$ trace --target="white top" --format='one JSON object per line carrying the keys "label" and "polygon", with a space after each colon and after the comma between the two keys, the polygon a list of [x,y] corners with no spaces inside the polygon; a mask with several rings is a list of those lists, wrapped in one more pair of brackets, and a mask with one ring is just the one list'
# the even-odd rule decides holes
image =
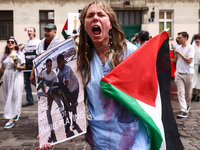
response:
{"label": "white top", "polygon": [[200,63],[200,45],[199,47],[195,44],[194,46],[193,44],[195,51],[194,64],[195,64],[199,65]]}
{"label": "white top", "polygon": [[42,75],[46,82],[53,83],[57,82],[57,78],[56,74],[52,69],[51,71],[48,75],[46,71],[44,71]]}
{"label": "white top", "polygon": [[194,72],[194,57],[195,51],[193,46],[192,45],[188,45],[184,47],[180,46],[182,45],[179,46],[175,49],[180,51],[180,53],[181,53],[188,58],[192,58],[192,61],[189,65],[180,55],[176,54],[175,57],[177,57],[176,71],[179,73],[193,74]]}
{"label": "white top", "polygon": [[32,40],[28,40],[22,45],[25,47],[24,52],[25,54],[26,52],[30,53],[37,49],[39,44],[39,43],[42,41],[38,39],[34,39]]}

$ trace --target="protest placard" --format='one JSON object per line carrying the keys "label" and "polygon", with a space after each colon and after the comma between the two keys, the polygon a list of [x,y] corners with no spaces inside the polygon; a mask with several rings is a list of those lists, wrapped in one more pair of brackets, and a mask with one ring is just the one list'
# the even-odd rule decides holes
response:
{"label": "protest placard", "polygon": [[77,55],[76,46],[75,48],[74,40],[71,38],[60,43],[49,49],[37,57],[33,60],[34,68],[36,83],[36,87],[38,95],[38,118],[40,141],[40,146],[47,143],[51,143],[53,145],[73,138],[83,134],[86,132],[86,119],[85,115],[84,94],[81,76],[77,69],[76,61]]}

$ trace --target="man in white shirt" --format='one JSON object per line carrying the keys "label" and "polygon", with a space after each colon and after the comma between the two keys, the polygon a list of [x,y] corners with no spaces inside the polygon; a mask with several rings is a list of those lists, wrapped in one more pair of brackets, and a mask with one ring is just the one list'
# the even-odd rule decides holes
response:
{"label": "man in white shirt", "polygon": [[33,59],[37,56],[36,54],[36,50],[38,47],[39,42],[40,44],[40,40],[35,38],[36,34],[36,29],[34,27],[30,27],[29,29],[28,27],[28,34],[29,40],[28,40],[23,44],[21,48],[23,49],[25,57],[26,63],[26,70],[24,72],[24,81],[26,94],[26,98],[27,102],[21,106],[23,107],[30,106],[30,105],[34,105],[34,98],[33,98],[31,86],[30,82],[29,78],[30,79],[31,72],[33,64]]}
{"label": "man in white shirt", "polygon": [[177,86],[177,90],[178,98],[180,106],[181,111],[178,115],[179,118],[184,118],[188,117],[188,113],[190,109],[191,100],[192,92],[192,87],[194,71],[194,57],[195,51],[193,46],[187,44],[187,39],[188,41],[189,36],[187,32],[179,32],[178,35],[177,39],[180,45],[176,48],[175,52],[176,52],[175,56],[171,61],[177,62],[176,67],[175,78],[175,82]]}

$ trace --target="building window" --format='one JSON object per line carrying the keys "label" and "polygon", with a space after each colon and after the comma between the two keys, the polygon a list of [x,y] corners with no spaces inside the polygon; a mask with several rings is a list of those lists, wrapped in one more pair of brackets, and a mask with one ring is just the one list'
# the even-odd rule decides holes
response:
{"label": "building window", "polygon": [[13,11],[0,11],[0,40],[6,40],[11,36],[13,35]]}
{"label": "building window", "polygon": [[40,16],[40,39],[44,38],[44,29],[43,29],[46,24],[50,23],[54,23],[54,10],[40,10],[39,14]]}
{"label": "building window", "polygon": [[141,11],[125,10],[115,10],[116,16],[117,16],[119,25],[141,25],[141,17],[142,19],[141,15]]}
{"label": "building window", "polygon": [[166,29],[169,28],[168,34],[169,32],[169,38],[172,39],[172,29],[173,19],[173,15],[172,11],[160,11],[159,14],[159,32],[161,32]]}

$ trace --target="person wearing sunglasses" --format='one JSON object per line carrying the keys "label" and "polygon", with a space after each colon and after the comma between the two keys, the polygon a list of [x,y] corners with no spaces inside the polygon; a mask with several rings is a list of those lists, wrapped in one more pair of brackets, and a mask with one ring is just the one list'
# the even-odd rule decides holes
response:
{"label": "person wearing sunglasses", "polygon": [[23,73],[24,72],[20,71],[25,69],[25,61],[23,53],[19,50],[19,48],[17,44],[17,41],[15,37],[11,36],[7,41],[7,45],[6,45],[4,54],[1,59],[2,67],[1,65],[0,74],[0,79],[1,79],[3,75],[2,94],[2,98],[4,106],[4,113],[3,117],[10,120],[5,124],[4,128],[6,129],[11,128],[14,126],[14,121],[18,121],[21,111],[22,95],[24,84],[24,80]]}

